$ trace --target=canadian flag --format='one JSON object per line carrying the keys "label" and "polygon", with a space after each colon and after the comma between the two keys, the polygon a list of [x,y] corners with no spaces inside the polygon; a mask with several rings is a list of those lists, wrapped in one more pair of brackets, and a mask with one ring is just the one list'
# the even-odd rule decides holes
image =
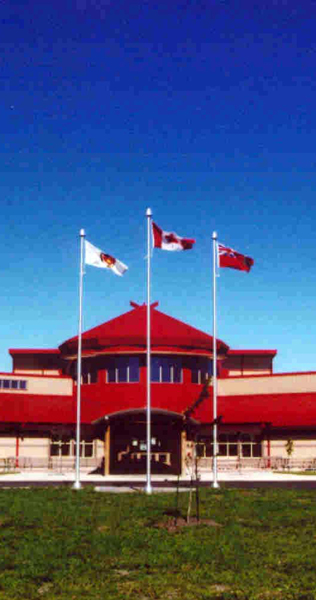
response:
{"label": "canadian flag", "polygon": [[112,256],[103,252],[103,251],[96,247],[86,240],[85,243],[85,264],[100,268],[110,269],[117,275],[122,276],[128,268],[125,264],[120,261]]}
{"label": "canadian flag", "polygon": [[164,231],[153,222],[152,221],[153,243],[154,247],[162,249],[162,250],[175,251],[187,250],[192,249],[195,240],[181,237],[173,232],[168,232]]}
{"label": "canadian flag", "polygon": [[226,267],[248,272],[249,272],[254,263],[253,259],[249,257],[239,253],[236,251],[219,243],[218,244],[218,261],[219,267]]}

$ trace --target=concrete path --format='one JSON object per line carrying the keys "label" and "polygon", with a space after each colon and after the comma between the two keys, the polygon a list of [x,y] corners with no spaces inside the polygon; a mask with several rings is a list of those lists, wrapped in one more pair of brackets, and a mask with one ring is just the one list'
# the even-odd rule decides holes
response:
{"label": "concrete path", "polygon": [[[288,472],[276,473],[269,470],[247,470],[240,471],[227,471],[219,472],[218,477],[219,484],[225,487],[252,487],[256,486],[263,487],[301,487],[316,488],[316,476],[304,475],[296,475]],[[43,486],[72,485],[75,479],[74,471],[59,473],[58,472],[33,469],[0,475],[0,488],[6,487]],[[83,486],[91,484],[96,488],[115,489],[123,488],[128,489],[145,489],[146,479],[145,475],[123,475],[110,476],[92,475],[82,472],[79,480]],[[177,484],[177,476],[153,475],[151,479],[153,488],[158,490],[174,488]],[[201,486],[212,486],[212,472],[201,472]],[[190,476],[185,476],[180,478],[180,486],[185,488],[190,486]]]}

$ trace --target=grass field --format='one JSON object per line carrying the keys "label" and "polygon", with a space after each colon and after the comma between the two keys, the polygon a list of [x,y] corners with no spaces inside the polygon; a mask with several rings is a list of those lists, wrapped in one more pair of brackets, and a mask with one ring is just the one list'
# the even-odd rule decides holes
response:
{"label": "grass field", "polygon": [[[175,526],[176,494],[163,493],[147,496],[141,493],[98,493],[89,488],[78,492],[65,488],[0,490],[0,600],[54,599],[63,600],[87,599],[184,600],[208,599],[281,600],[316,600],[316,492],[288,490],[228,490],[201,490],[200,511],[201,523],[186,527],[180,519]],[[178,495],[178,510],[186,515],[188,492]]]}

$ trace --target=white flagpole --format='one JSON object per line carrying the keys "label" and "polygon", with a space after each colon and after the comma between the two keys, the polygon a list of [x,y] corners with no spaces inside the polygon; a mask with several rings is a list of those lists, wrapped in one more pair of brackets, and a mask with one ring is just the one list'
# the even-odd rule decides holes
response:
{"label": "white flagpole", "polygon": [[219,486],[217,474],[217,400],[217,347],[216,308],[216,287],[217,265],[217,234],[214,230],[212,237],[213,241],[213,481],[212,488],[218,488]]}
{"label": "white flagpole", "polygon": [[80,262],[79,285],[79,313],[78,336],[77,372],[77,409],[76,432],[76,450],[75,473],[75,481],[72,489],[81,490],[80,475],[80,432],[81,410],[81,373],[82,351],[82,311],[83,289],[84,259],[84,243],[85,233],[84,229],[80,229]]}
{"label": "white flagpole", "polygon": [[152,494],[151,477],[151,329],[150,300],[151,258],[151,222],[152,212],[150,208],[147,208],[146,214],[147,218],[147,387],[146,385],[147,393],[147,443],[146,450],[147,448],[146,488],[146,494]]}

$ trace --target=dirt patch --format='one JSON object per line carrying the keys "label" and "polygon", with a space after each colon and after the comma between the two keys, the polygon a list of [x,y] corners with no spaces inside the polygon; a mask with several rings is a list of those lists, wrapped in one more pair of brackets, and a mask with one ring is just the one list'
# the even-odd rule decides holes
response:
{"label": "dirt patch", "polygon": [[210,592],[214,592],[219,593],[217,592],[222,592],[222,593],[231,591],[232,589],[231,587],[226,585],[220,584],[213,584],[209,589]]}
{"label": "dirt patch", "polygon": [[165,529],[170,532],[180,531],[183,528],[185,528],[204,525],[205,526],[220,528],[224,526],[211,519],[202,519],[198,520],[196,517],[192,517],[188,522],[184,517],[179,517],[175,518],[170,518],[165,521],[157,523],[156,527],[163,529]]}
{"label": "dirt patch", "polygon": [[100,526],[96,529],[100,532],[108,532],[109,530],[109,526],[105,525],[102,525]]}
{"label": "dirt patch", "polygon": [[114,573],[120,576],[121,577],[127,577],[131,575],[131,571],[130,570],[122,569],[116,569],[115,568]]}
{"label": "dirt patch", "polygon": [[53,587],[53,583],[51,582],[45,582],[47,583],[43,583],[38,589],[37,592],[39,595],[43,595],[51,591],[52,587]]}

